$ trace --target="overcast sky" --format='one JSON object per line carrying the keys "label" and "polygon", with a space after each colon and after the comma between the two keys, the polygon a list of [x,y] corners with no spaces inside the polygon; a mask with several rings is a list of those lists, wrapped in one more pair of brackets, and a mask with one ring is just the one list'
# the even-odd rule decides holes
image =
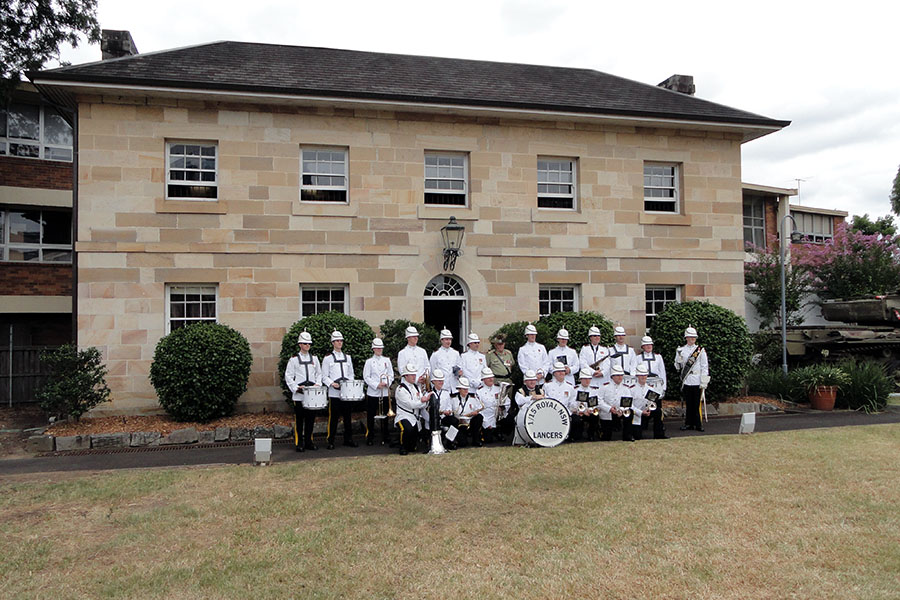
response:
{"label": "overcast sky", "polygon": [[[557,4],[549,1],[511,0],[412,2],[324,0],[221,0],[196,2],[172,1],[99,0],[99,19],[102,28],[130,30],[141,53],[222,40],[274,43],[589,68],[654,85],[675,73],[693,75],[699,97],[770,117],[793,121],[788,128],[743,146],[743,181],[779,187],[796,187],[799,178],[801,204],[880,216],[890,212],[888,196],[900,162],[900,78],[898,72],[897,24],[900,20],[900,3],[863,0],[850,4],[758,0],[754,2],[615,2],[573,0]],[[99,60],[99,45],[63,51],[63,59],[74,64]]]}

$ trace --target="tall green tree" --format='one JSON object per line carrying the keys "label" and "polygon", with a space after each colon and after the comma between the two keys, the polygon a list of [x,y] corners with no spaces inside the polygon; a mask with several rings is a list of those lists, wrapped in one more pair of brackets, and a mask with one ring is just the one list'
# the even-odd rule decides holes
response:
{"label": "tall green tree", "polygon": [[0,104],[6,106],[12,92],[19,83],[23,72],[42,68],[47,61],[60,58],[60,46],[65,42],[76,48],[84,35],[89,43],[100,43],[100,28],[97,18],[97,0],[4,0],[0,5]]}
{"label": "tall green tree", "polygon": [[894,223],[892,215],[886,215],[878,218],[872,222],[867,213],[861,216],[855,214],[852,219],[851,230],[859,232],[868,235],[875,235],[879,234],[886,235],[893,235],[897,233],[897,227]]}
{"label": "tall green tree", "polygon": [[894,179],[890,196],[892,211],[895,214],[900,215],[900,168],[898,168],[898,172]]}

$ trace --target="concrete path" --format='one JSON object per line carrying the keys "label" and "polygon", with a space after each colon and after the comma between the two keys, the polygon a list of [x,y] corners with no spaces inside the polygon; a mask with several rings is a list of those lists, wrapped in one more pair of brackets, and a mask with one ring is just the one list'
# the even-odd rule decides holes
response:
{"label": "concrete path", "polygon": [[[134,448],[103,451],[87,451],[75,454],[44,456],[33,458],[15,458],[0,460],[0,477],[24,474],[142,468],[151,468],[230,464],[250,464],[253,459],[253,442],[207,446]],[[815,428],[900,423],[900,407],[889,407],[887,412],[869,415],[864,413],[844,411],[832,412],[812,412],[796,414],[757,415],[756,432],[769,432]],[[391,454],[398,450],[376,445],[368,448],[361,443],[359,448],[349,448],[338,445],[335,450],[326,450],[324,440],[320,442],[318,451],[299,453],[295,452],[291,440],[278,440],[273,446],[273,463],[279,463],[304,460]],[[717,418],[705,424],[706,432],[679,431],[680,421],[668,421],[668,434],[673,438],[709,435],[736,435],[740,418]]]}

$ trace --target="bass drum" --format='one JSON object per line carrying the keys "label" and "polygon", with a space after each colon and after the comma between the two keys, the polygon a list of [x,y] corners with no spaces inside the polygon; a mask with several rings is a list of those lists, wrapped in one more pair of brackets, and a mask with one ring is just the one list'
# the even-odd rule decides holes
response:
{"label": "bass drum", "polygon": [[549,398],[545,398],[532,402],[527,409],[520,410],[516,418],[516,425],[518,434],[527,444],[545,447],[554,447],[559,445],[568,437],[571,424],[571,416],[567,408],[559,401]]}

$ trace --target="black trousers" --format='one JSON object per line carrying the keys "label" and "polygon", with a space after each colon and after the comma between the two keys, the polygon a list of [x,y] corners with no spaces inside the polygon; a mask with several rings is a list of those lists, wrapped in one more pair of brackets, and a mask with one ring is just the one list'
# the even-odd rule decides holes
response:
{"label": "black trousers", "polygon": [[405,420],[399,420],[395,426],[399,433],[400,452],[414,452],[416,449],[420,434],[418,425],[414,425]]}
{"label": "black trousers", "polygon": [[607,420],[603,419],[600,419],[600,424],[601,432],[600,441],[609,441],[612,439],[613,431],[613,424],[611,419]]}
{"label": "black trousers", "polygon": [[573,414],[571,416],[569,438],[570,441],[580,441],[583,437],[585,424],[584,419],[581,415]]}
{"label": "black trousers", "polygon": [[628,417],[621,417],[622,425],[622,441],[631,441],[633,438],[633,415],[629,415]]}
{"label": "black trousers", "polygon": [[352,441],[352,426],[351,421],[354,402],[348,402],[335,397],[330,397],[328,407],[328,441],[333,444],[339,418],[343,417],[344,427],[343,432],[345,441]]}
{"label": "black trousers", "polygon": [[294,437],[295,447],[308,446],[313,443],[313,429],[316,417],[320,411],[305,409],[300,401],[294,401],[295,420]]}
{"label": "black trousers", "polygon": [[515,417],[509,414],[507,415],[497,421],[497,432],[505,436],[511,434],[515,428]]}
{"label": "black trousers", "polygon": [[[632,424],[632,438],[635,440],[641,440],[643,431],[642,425],[638,425]],[[646,418],[648,417],[643,417]]]}
{"label": "black trousers", "polygon": [[587,434],[587,439],[590,441],[594,441],[600,437],[600,420],[599,415],[588,414],[582,417]]}
{"label": "black trousers", "polygon": [[693,386],[686,385],[682,387],[682,392],[685,402],[685,426],[689,427],[698,428],[702,428],[702,422],[700,414],[700,406],[701,390],[699,385]]}
{"label": "black trousers", "polygon": [[665,426],[663,420],[662,404],[660,399],[656,410],[651,412],[649,419],[652,421],[653,433],[654,439],[661,439],[665,437]]}
{"label": "black trousers", "polygon": [[483,416],[479,414],[472,417],[468,425],[457,425],[460,432],[457,437],[457,445],[463,446],[469,444],[476,445],[483,444],[484,440],[483,435]]}
{"label": "black trousers", "polygon": [[[386,393],[385,397],[383,398],[366,395],[365,403],[366,413],[366,442],[374,442],[376,431],[376,415],[382,414],[386,415],[389,409],[389,404],[390,400]],[[378,419],[381,425],[381,439],[384,444],[389,443],[389,433],[388,418]],[[380,413],[382,408],[384,412]]]}

